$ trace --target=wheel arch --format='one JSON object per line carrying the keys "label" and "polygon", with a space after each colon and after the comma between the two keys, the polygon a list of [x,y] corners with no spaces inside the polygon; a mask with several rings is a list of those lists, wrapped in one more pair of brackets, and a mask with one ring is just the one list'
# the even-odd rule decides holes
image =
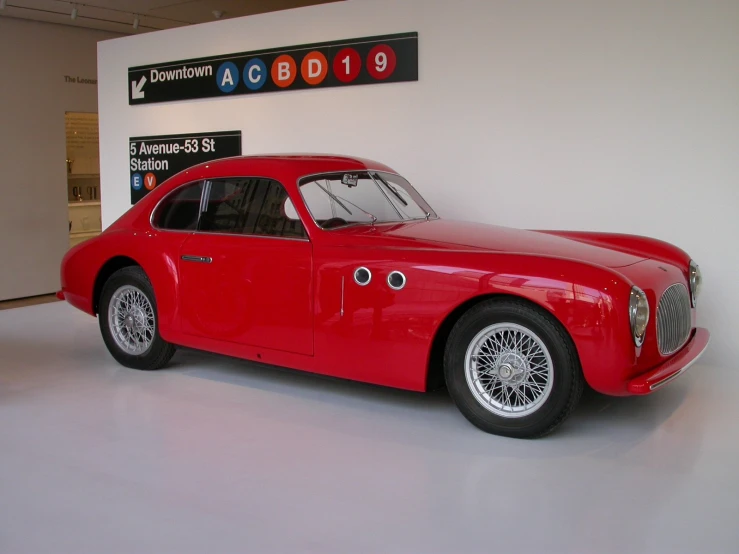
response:
{"label": "wheel arch", "polygon": [[142,267],[137,261],[130,257],[122,255],[117,255],[107,260],[98,272],[95,279],[92,298],[92,307],[95,314],[99,314],[99,304],[103,288],[108,279],[117,271],[126,267],[137,266]]}
{"label": "wheel arch", "polygon": [[[574,340],[566,325],[562,322],[552,310],[524,296],[507,293],[489,293],[479,295],[468,299],[449,312],[436,329],[429,352],[426,370],[426,390],[431,391],[441,388],[444,384],[444,354],[448,338],[455,324],[467,311],[484,301],[495,299],[509,299],[521,301],[549,315],[560,325],[574,345]],[[574,351],[579,358],[579,354],[575,346]]]}

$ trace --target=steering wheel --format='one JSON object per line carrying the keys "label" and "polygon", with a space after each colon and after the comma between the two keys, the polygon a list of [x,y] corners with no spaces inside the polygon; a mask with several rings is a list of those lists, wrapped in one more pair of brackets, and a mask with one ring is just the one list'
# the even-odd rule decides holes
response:
{"label": "steering wheel", "polygon": [[338,217],[334,217],[327,220],[321,224],[321,228],[328,229],[340,226],[346,225],[349,223],[342,218]]}

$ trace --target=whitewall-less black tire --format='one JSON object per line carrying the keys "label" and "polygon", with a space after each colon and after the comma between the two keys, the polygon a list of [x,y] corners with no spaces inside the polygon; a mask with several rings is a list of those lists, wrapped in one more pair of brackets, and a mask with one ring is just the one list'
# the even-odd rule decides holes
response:
{"label": "whitewall-less black tire", "polygon": [[158,329],[157,305],[151,284],[144,271],[139,266],[131,266],[119,270],[112,275],[105,284],[100,298],[98,319],[104,341],[110,353],[121,365],[139,370],[153,370],[163,368],[175,353],[175,347],[161,338]]}
{"label": "whitewall-less black tire", "polygon": [[478,428],[490,433],[519,438],[532,438],[548,434],[563,422],[575,408],[582,393],[584,381],[575,347],[566,331],[551,314],[525,301],[508,297],[502,297],[481,302],[469,310],[457,321],[447,341],[444,363],[445,380],[451,396],[463,415]]}

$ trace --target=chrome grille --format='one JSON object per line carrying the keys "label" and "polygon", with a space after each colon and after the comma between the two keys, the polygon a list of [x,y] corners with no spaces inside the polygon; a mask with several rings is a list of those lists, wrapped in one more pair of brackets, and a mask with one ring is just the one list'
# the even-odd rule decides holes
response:
{"label": "chrome grille", "polygon": [[661,298],[657,310],[657,337],[660,354],[667,355],[674,353],[684,345],[690,335],[691,325],[690,296],[684,284],[677,283],[667,288]]}

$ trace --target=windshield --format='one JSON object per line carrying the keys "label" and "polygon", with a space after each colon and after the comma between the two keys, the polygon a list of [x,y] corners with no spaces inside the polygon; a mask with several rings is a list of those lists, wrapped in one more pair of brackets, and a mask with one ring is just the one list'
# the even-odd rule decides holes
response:
{"label": "windshield", "polygon": [[[400,176],[383,172],[366,172],[335,173],[309,177],[300,181],[300,191],[305,203],[318,225],[325,229],[355,224],[370,224],[396,222],[436,217],[436,215],[409,183]],[[294,212],[294,208],[286,206],[286,213]]]}

